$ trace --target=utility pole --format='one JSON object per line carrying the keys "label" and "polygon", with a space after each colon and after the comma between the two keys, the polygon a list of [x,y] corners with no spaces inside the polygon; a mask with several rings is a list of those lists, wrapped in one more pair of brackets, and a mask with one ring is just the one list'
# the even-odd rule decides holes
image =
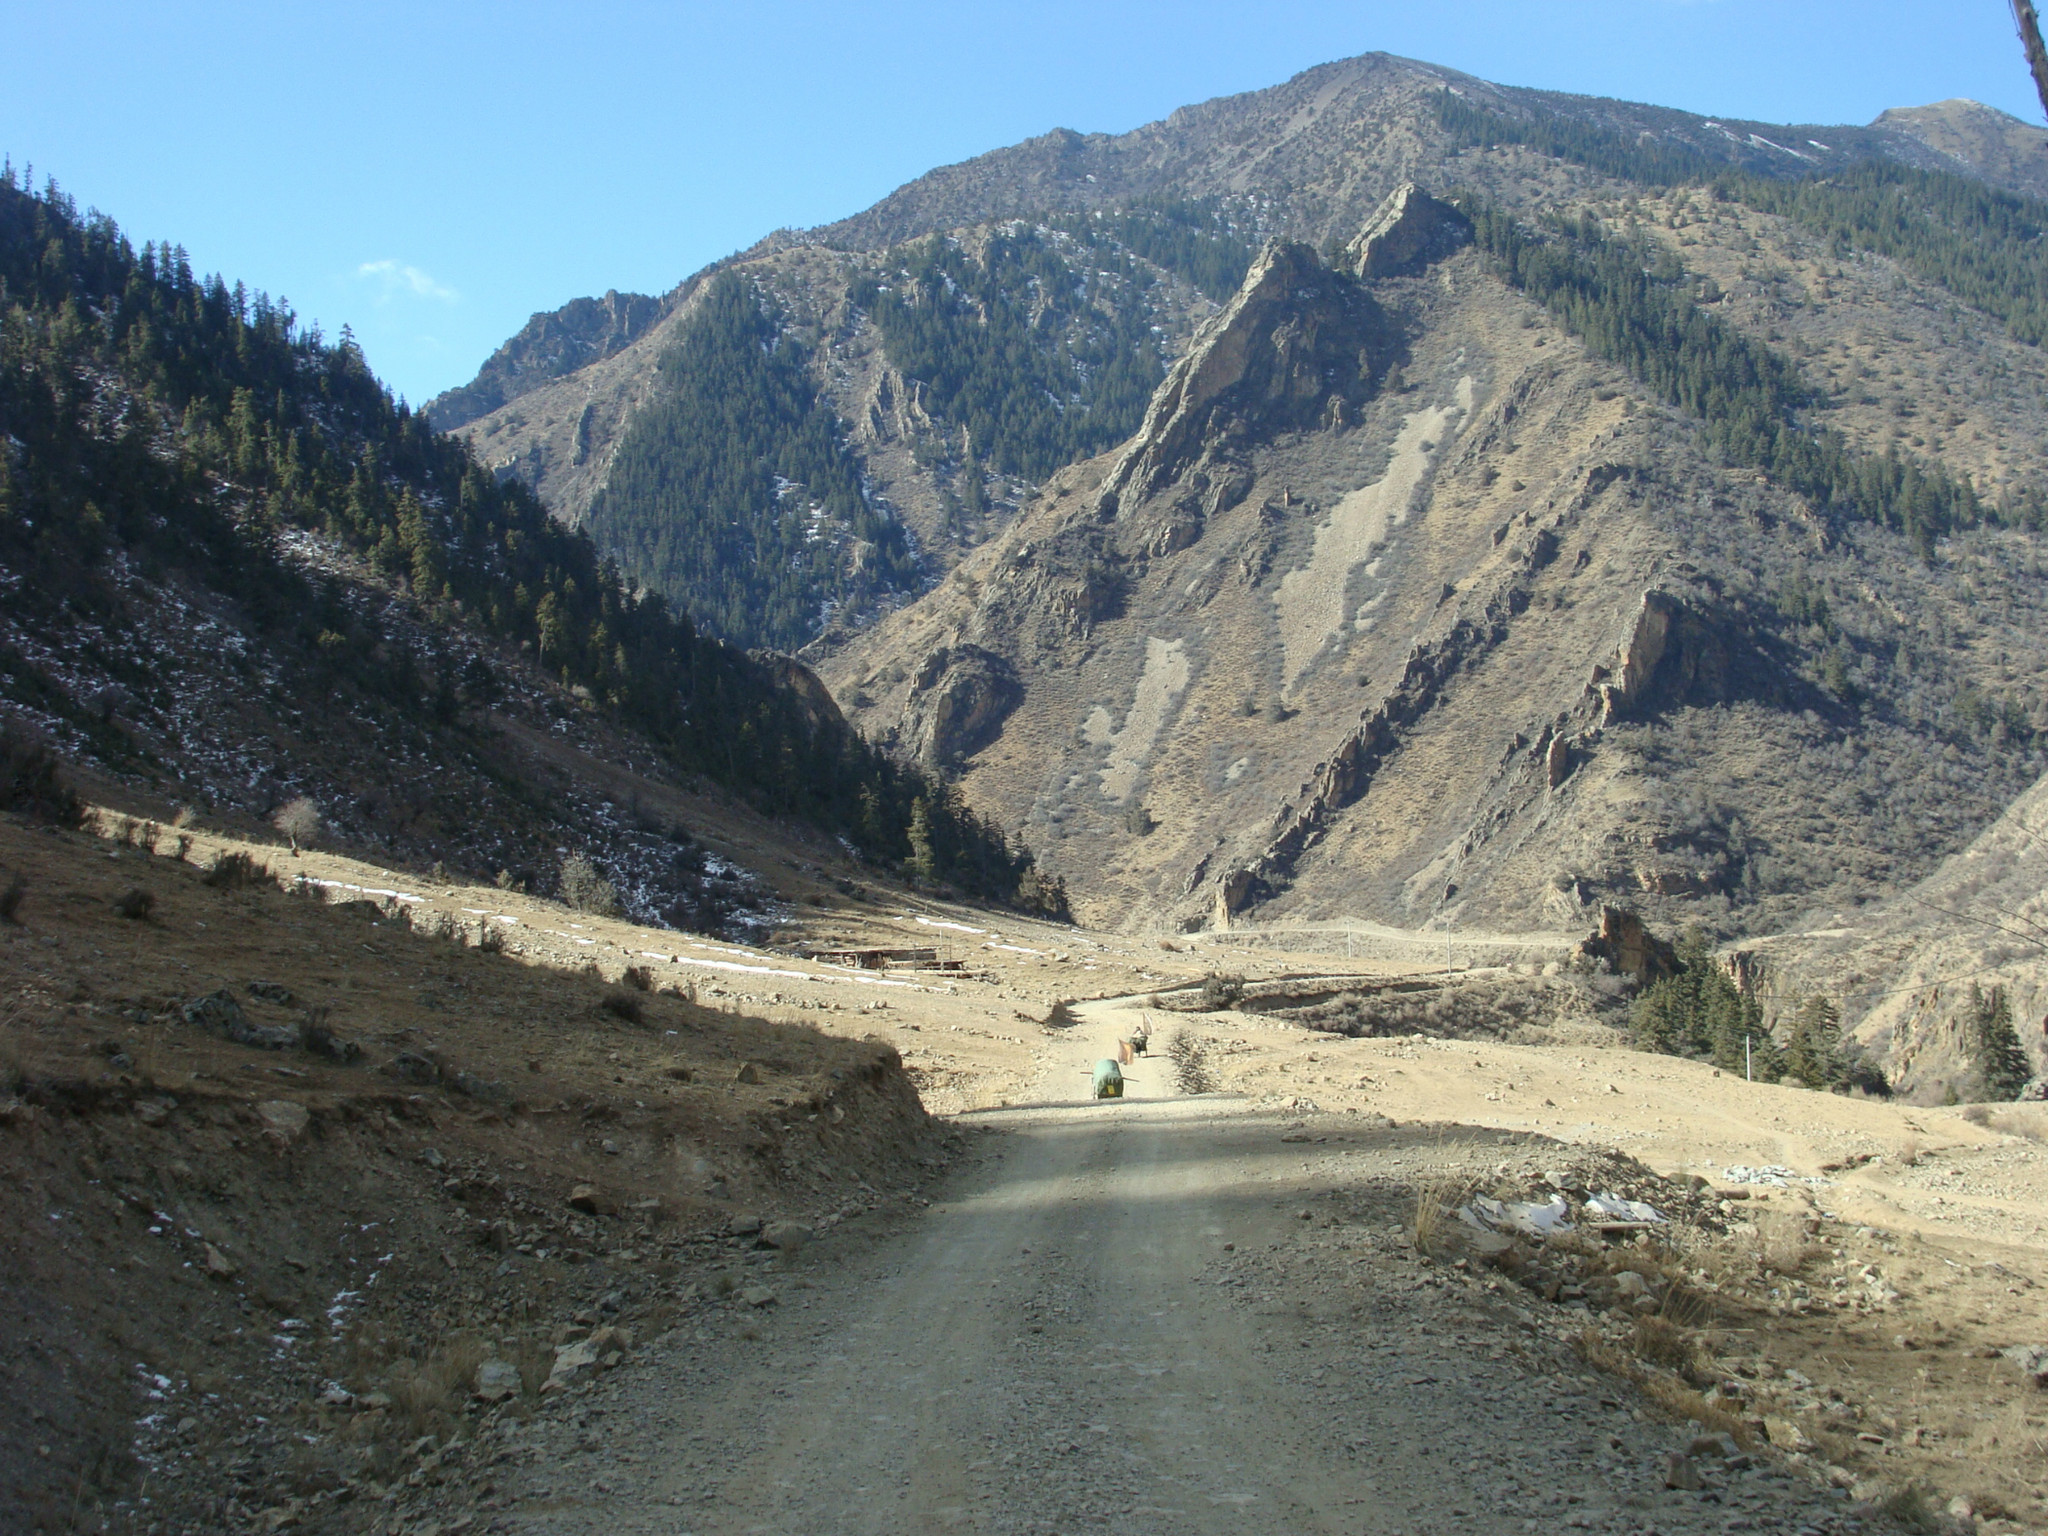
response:
{"label": "utility pole", "polygon": [[2048,48],[2044,48],[2037,12],[2033,0],[2009,0],[2026,59],[2045,112],[2048,112]]}

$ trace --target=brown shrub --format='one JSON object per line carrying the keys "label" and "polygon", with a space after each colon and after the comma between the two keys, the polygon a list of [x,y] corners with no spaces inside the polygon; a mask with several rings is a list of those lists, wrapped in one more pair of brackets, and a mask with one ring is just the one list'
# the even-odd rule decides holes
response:
{"label": "brown shrub", "polygon": [[216,889],[235,890],[269,882],[270,871],[246,853],[232,852],[221,855],[203,878],[203,884]]}
{"label": "brown shrub", "polygon": [[605,1012],[623,1021],[637,1025],[644,1021],[645,1012],[643,1000],[636,992],[621,988],[615,988],[608,991],[600,1000],[599,1007]]}
{"label": "brown shrub", "polygon": [[0,724],[0,810],[13,811],[64,826],[80,826],[86,809],[63,775],[59,759],[48,745],[11,724]]}

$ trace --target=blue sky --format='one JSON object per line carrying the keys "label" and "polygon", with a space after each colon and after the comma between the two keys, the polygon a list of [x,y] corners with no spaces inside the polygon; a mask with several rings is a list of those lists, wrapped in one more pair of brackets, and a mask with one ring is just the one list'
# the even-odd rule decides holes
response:
{"label": "blue sky", "polygon": [[8,62],[0,102],[0,148],[119,220],[133,237],[182,241],[198,266],[282,295],[331,334],[350,323],[378,373],[415,402],[461,381],[532,312],[611,287],[655,292],[776,227],[817,224],[858,210],[924,170],[1056,127],[1120,132],[1194,101],[1269,85],[1320,62],[1381,48],[1499,80],[1772,121],[1865,122],[1884,108],[1966,95],[2040,121],[2004,0],[1511,0],[1218,3],[830,4],[250,4],[0,0]]}

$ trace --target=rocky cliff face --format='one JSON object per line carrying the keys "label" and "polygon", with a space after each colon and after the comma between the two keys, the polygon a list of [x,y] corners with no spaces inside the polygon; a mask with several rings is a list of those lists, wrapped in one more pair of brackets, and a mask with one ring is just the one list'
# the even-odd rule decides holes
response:
{"label": "rocky cliff face", "polygon": [[1358,285],[1327,269],[1306,245],[1269,242],[1226,308],[1203,327],[1154,395],[1138,433],[1114,463],[1103,483],[1104,497],[1141,501],[1168,485],[1192,478],[1200,464],[1206,512],[1228,510],[1250,485],[1231,460],[1237,446],[1287,430],[1348,421],[1389,364],[1395,343],[1377,305]]}
{"label": "rocky cliff face", "polygon": [[609,290],[601,299],[579,298],[553,312],[534,315],[523,329],[497,350],[470,384],[439,396],[426,408],[435,427],[450,432],[555,380],[613,356],[644,335],[663,315],[667,305],[658,298]]}
{"label": "rocky cliff face", "polygon": [[[1270,91],[1193,106],[1125,136],[1058,133],[923,177],[853,220],[768,241],[737,261],[816,351],[816,377],[876,488],[915,534],[933,589],[864,632],[829,625],[807,656],[860,727],[960,776],[970,796],[1021,826],[1091,919],[1163,927],[1356,919],[1586,929],[1603,902],[1749,933],[1878,898],[1962,848],[2046,762],[2048,633],[2030,534],[1978,530],[1921,557],[1885,529],[1829,521],[1776,483],[1703,454],[1693,425],[1487,274],[1460,210],[1427,189],[1472,188],[1498,209],[1595,218],[1676,267],[1719,323],[1794,357],[1831,427],[1860,452],[1934,455],[1993,500],[2048,479],[2048,371],[2039,352],[1888,260],[1837,254],[1798,228],[1691,188],[1644,189],[1516,145],[1459,146],[1437,128],[1442,92],[1495,111],[1625,131],[1761,171],[1808,172],[1870,154],[2022,184],[2027,139],[1949,107],[1890,115],[1867,128],[1791,129],[1507,88],[1380,54],[1312,70]],[[1133,248],[1072,245],[1075,271],[1127,262],[1153,280],[1146,303],[1171,365],[1130,441],[1033,484],[988,474],[970,497],[973,430],[935,406],[932,383],[892,358],[851,292],[901,266],[884,248],[938,231],[969,254],[1016,228],[1067,242],[1140,198],[1190,198],[1262,245],[1243,286],[1220,306]],[[688,288],[632,343],[478,418],[464,430],[503,472],[527,476],[570,518],[603,482],[609,441],[653,385],[653,359],[690,312]]]}
{"label": "rocky cliff face", "polygon": [[[970,796],[1020,823],[1091,921],[1184,928],[1357,920],[1513,929],[1590,927],[1602,902],[1756,931],[1820,900],[1856,900],[1955,846],[2031,774],[2032,750],[1973,758],[1998,782],[1923,796],[1879,788],[1945,748],[1939,716],[1906,705],[1916,685],[1899,674],[1825,687],[1824,629],[1800,620],[1788,590],[1856,590],[1867,615],[1947,612],[1952,579],[1874,528],[1826,528],[1767,478],[1715,466],[1686,425],[1504,288],[1457,239],[1461,222],[1416,188],[1346,243],[1340,271],[1299,245],[1269,244],[1232,300],[1191,339],[1128,445],[1057,475],[1006,530],[922,600],[822,659],[820,670],[861,727],[929,758],[933,696],[963,650],[1000,662],[1019,690],[984,708],[959,769]],[[2025,600],[2025,539],[1986,534],[1962,560],[2010,601]],[[2004,639],[1955,658],[1985,687]],[[1409,275],[1357,279],[1357,264]]]}

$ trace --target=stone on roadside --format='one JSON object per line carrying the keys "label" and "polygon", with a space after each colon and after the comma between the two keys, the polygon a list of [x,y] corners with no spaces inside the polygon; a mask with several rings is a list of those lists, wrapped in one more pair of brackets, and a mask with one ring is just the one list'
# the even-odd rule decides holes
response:
{"label": "stone on roadside", "polygon": [[1663,1483],[1666,1488],[1683,1491],[1700,1491],[1703,1487],[1703,1481],[1697,1468],[1688,1454],[1677,1451],[1667,1452],[1663,1459]]}
{"label": "stone on roadside", "polygon": [[204,1266],[208,1275],[218,1279],[232,1278],[238,1271],[237,1266],[209,1242],[204,1247]]}
{"label": "stone on roadside", "polygon": [[592,1379],[598,1371],[601,1352],[589,1338],[557,1347],[552,1369],[541,1389],[542,1395],[549,1395],[570,1389]]}
{"label": "stone on roadside", "polygon": [[313,1117],[303,1104],[296,1104],[287,1098],[273,1098],[256,1105],[256,1118],[262,1121],[262,1133],[283,1147],[287,1147],[305,1135],[305,1128],[313,1123]]}
{"label": "stone on roadside", "polygon": [[605,1216],[615,1215],[617,1208],[614,1201],[594,1185],[578,1184],[573,1187],[567,1201],[570,1207],[586,1214]]}
{"label": "stone on roadside", "polygon": [[749,1061],[742,1064],[735,1073],[734,1081],[743,1084],[759,1084],[762,1080],[762,1070],[757,1063]]}
{"label": "stone on roadside", "polygon": [[766,1286],[755,1285],[743,1288],[739,1293],[739,1299],[748,1306],[759,1309],[775,1304],[778,1295]]}
{"label": "stone on roadside", "polygon": [[796,1221],[777,1221],[765,1224],[760,1233],[759,1241],[764,1246],[780,1250],[786,1255],[793,1255],[802,1249],[815,1235],[810,1227]]}
{"label": "stone on roadside", "polygon": [[481,1362],[476,1369],[473,1380],[474,1395],[480,1400],[493,1403],[500,1402],[517,1395],[521,1388],[521,1377],[517,1366],[511,1362],[493,1358]]}
{"label": "stone on roadside", "polygon": [[1724,1460],[1732,1459],[1740,1453],[1739,1447],[1732,1435],[1726,1432],[1714,1434],[1705,1434],[1694,1437],[1688,1448],[1688,1454],[1696,1457],[1712,1457]]}
{"label": "stone on roadside", "polygon": [[735,1236],[748,1236],[760,1233],[765,1225],[760,1217],[749,1213],[741,1213],[734,1216],[729,1224],[729,1231]]}
{"label": "stone on roadside", "polygon": [[1790,1419],[1779,1416],[1767,1416],[1764,1421],[1766,1437],[1773,1446],[1785,1451],[1805,1451],[1811,1449],[1812,1443],[1799,1425]]}
{"label": "stone on roadside", "polygon": [[297,1140],[310,1126],[311,1114],[302,1104],[286,1100],[270,1100],[256,1105],[256,1112],[262,1124],[264,1134],[281,1145],[288,1146]]}

